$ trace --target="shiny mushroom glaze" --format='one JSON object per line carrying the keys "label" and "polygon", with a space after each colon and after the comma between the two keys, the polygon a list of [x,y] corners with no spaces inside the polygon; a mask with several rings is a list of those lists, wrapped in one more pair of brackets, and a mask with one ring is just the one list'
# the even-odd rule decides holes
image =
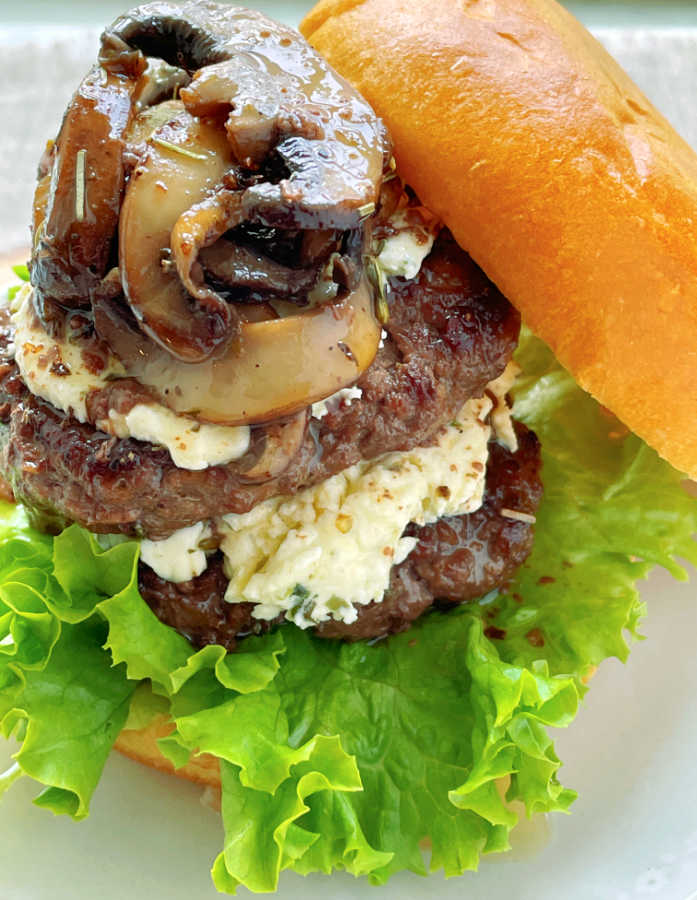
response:
{"label": "shiny mushroom glaze", "polygon": [[250,189],[244,202],[250,219],[275,227],[352,229],[359,226],[366,207],[377,202],[382,171],[389,160],[389,144],[383,125],[363,98],[293,29],[277,24],[254,11],[204,2],[189,2],[180,7],[169,3],[154,3],[139,7],[117,20],[103,35],[101,59],[108,64],[137,49],[193,72],[193,82],[180,93],[188,112],[196,116],[222,115],[238,164],[258,170],[274,149],[290,173],[275,184],[268,179]]}
{"label": "shiny mushroom glaze", "polygon": [[[52,153],[52,169],[39,181],[34,202],[34,247],[31,263],[32,284],[44,295],[70,308],[88,307],[91,294],[107,271],[118,220],[125,178],[123,160],[124,138],[133,115],[132,98],[138,83],[136,76],[127,78],[95,65],[83,81],[68,107]],[[134,73],[139,76],[145,68],[144,58]]]}
{"label": "shiny mushroom glaze", "polygon": [[355,382],[374,359],[379,339],[379,329],[372,311],[373,298],[367,279],[363,278],[357,288],[340,301],[323,305],[292,315],[242,323],[241,350],[232,349],[222,357],[195,364],[183,363],[146,339],[131,325],[118,304],[107,298],[100,299],[94,313],[98,330],[135,380],[152,390],[159,400],[174,411],[207,422],[226,425],[259,424],[293,414]]}
{"label": "shiny mushroom glaze", "polygon": [[[128,374],[157,389],[162,381],[151,374],[163,370],[178,377],[200,401],[191,413],[215,421],[269,421],[278,415],[288,415],[356,380],[376,355],[380,329],[372,308],[372,287],[361,274],[370,225],[391,153],[384,127],[365,101],[295,32],[255,12],[207,3],[154,3],[131,10],[103,33],[99,60],[73,97],[35,198],[32,278],[40,311],[44,299],[67,310],[92,306],[99,330],[102,297],[122,293],[141,331],[136,340],[130,320],[117,340],[111,314],[106,338],[125,363]],[[237,403],[229,414],[222,409],[221,389],[209,381],[214,369],[232,378],[228,385],[252,384],[260,360],[264,362],[266,399]],[[315,352],[315,366],[299,364]],[[304,343],[320,334],[319,347]]]}

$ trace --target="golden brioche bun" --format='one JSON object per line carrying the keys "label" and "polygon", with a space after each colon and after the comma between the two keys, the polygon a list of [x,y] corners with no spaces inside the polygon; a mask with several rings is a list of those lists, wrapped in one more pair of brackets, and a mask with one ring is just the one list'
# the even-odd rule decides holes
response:
{"label": "golden brioche bun", "polygon": [[145,728],[138,730],[122,730],[114,746],[118,751],[132,759],[166,773],[176,775],[199,784],[220,788],[220,772],[218,760],[209,754],[194,755],[184,767],[176,769],[171,762],[162,755],[157,744],[157,740],[168,735],[173,729],[174,725],[163,716],[157,718]]}
{"label": "golden brioche bun", "polygon": [[641,93],[622,69],[575,19],[552,0],[322,0],[300,25],[308,40],[365,95],[385,121],[394,139],[399,171],[515,306],[581,385],[680,470],[697,477],[697,156]]}

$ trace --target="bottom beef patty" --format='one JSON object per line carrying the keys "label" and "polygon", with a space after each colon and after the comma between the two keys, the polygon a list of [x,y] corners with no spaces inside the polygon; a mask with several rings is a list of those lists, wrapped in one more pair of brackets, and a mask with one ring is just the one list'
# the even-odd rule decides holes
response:
{"label": "bottom beef patty", "polygon": [[[317,627],[314,632],[321,637],[354,640],[374,638],[404,631],[433,604],[448,605],[474,599],[505,583],[528,556],[532,548],[534,528],[532,522],[542,495],[539,443],[534,433],[517,422],[518,450],[514,453],[495,443],[491,443],[484,500],[481,508],[472,514],[442,519],[431,525],[409,527],[406,533],[419,539],[417,545],[403,562],[393,568],[389,587],[382,601],[361,607],[353,624],[330,620]],[[227,583],[223,570],[222,554],[215,554],[204,574],[188,582],[176,584],[162,580],[146,565],[140,563],[139,578],[141,594],[160,620],[173,627],[197,646],[216,643],[233,650],[239,639],[251,634],[259,634],[280,623],[254,619],[252,604],[230,604],[223,599]]]}

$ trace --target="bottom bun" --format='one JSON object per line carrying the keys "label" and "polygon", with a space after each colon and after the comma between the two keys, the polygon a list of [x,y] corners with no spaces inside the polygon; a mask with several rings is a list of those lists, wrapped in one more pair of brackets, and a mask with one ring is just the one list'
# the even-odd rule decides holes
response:
{"label": "bottom bun", "polygon": [[[138,730],[124,729],[119,735],[113,748],[133,760],[165,773],[177,776],[195,783],[220,790],[221,784],[219,762],[214,756],[205,753],[192,757],[184,767],[176,768],[170,760],[163,756],[157,742],[161,738],[168,736],[174,729],[173,723],[164,716],[158,716],[147,727]],[[588,684],[595,673],[597,667],[593,667],[582,679],[584,684]]]}
{"label": "bottom bun", "polygon": [[145,728],[138,730],[122,730],[114,746],[119,752],[136,761],[166,773],[175,775],[199,784],[217,788],[221,786],[219,763],[217,759],[209,754],[194,755],[184,767],[177,768],[162,754],[157,743],[158,739],[165,737],[173,731],[174,725],[162,715]]}

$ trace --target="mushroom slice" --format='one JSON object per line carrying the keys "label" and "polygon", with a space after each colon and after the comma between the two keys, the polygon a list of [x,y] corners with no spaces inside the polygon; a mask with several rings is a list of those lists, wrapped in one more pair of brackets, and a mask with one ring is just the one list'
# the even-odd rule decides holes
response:
{"label": "mushroom slice", "polygon": [[221,188],[182,214],[176,222],[171,235],[171,246],[174,263],[182,283],[189,293],[204,305],[216,311],[219,305],[225,303],[219,295],[203,283],[203,271],[197,261],[200,251],[214,243],[228,230],[238,225],[243,221],[241,205],[241,191]]}
{"label": "mushroom slice", "polygon": [[[106,272],[117,226],[124,179],[122,160],[124,148],[123,137],[133,116],[132,96],[138,80],[124,78],[96,65],[81,83],[68,108],[56,142],[48,198],[44,192],[44,185],[40,181],[35,200],[35,243],[31,266],[33,284],[47,296],[71,307],[88,306],[90,294]],[[36,222],[45,201],[45,217],[42,225]]]}
{"label": "mushroom slice", "polygon": [[356,290],[337,302],[316,307],[296,315],[269,320],[243,322],[238,340],[221,357],[196,364],[186,364],[174,358],[127,322],[117,304],[105,299],[95,314],[95,324],[100,335],[122,361],[129,376],[154,389],[162,402],[176,412],[214,423],[231,425],[264,423],[298,412],[312,403],[354,383],[373,361],[378,348],[381,328],[374,315],[372,294],[364,278]]}
{"label": "mushroom slice", "polygon": [[372,125],[346,89],[308,53],[302,63],[314,68],[317,78],[298,78],[293,73],[292,54],[302,57],[302,48],[290,50],[282,42],[276,52],[256,48],[253,54],[241,52],[231,59],[200,69],[180,95],[186,107],[194,116],[227,114],[226,129],[236,160],[246,167],[259,168],[271,152],[289,174],[277,184],[267,181],[249,188],[244,199],[248,219],[273,227],[311,229],[350,229],[358,227],[362,216],[374,209],[384,165],[384,143],[377,121]]}
{"label": "mushroom slice", "polygon": [[183,103],[177,100],[166,100],[156,105],[145,107],[134,117],[126,135],[128,149],[134,152],[140,151],[142,156],[147,150],[147,144],[155,132],[184,113]]}
{"label": "mushroom slice", "polygon": [[242,52],[233,58],[201,69],[195,75],[193,84],[184,89],[181,96],[187,108],[192,114],[200,116],[227,114],[226,128],[236,159],[248,168],[258,168],[278,138],[282,93],[281,89],[286,86],[287,76],[277,72],[274,77],[250,54]]}
{"label": "mushroom slice", "polygon": [[178,67],[170,65],[163,60],[153,59],[147,59],[147,67],[140,78],[137,90],[134,96],[134,102],[137,109],[144,109],[155,106],[168,101],[175,97],[180,89],[188,84],[190,78],[186,71]]}
{"label": "mushroom slice", "polygon": [[181,7],[169,2],[155,2],[133,9],[105,31],[102,40],[102,59],[115,62],[135,48],[184,68],[195,77],[180,93],[187,109],[196,115],[227,114],[226,129],[237,163],[259,169],[274,150],[290,174],[276,185],[270,181],[248,189],[244,207],[252,221],[284,228],[356,229],[375,208],[384,171],[392,152],[385,128],[366,101],[293,29],[273,22],[257,12],[210,3],[188,2]]}
{"label": "mushroom slice", "polygon": [[212,123],[198,120],[183,112],[173,120],[156,130],[151,139],[150,147],[131,177],[124,199],[119,227],[120,268],[126,297],[143,331],[174,357],[190,363],[199,362],[222,350],[236,333],[232,309],[220,297],[202,306],[189,295],[176,271],[169,262],[171,234],[181,215],[212,192],[232,166],[231,151],[223,131]]}
{"label": "mushroom slice", "polygon": [[[340,141],[318,141],[299,136],[286,137],[273,151],[290,175],[276,183],[268,181],[249,187],[244,196],[244,209],[247,220],[271,227],[290,229],[355,229],[360,225],[362,209],[367,217],[375,211],[376,193],[360,192],[365,185],[358,176],[364,174],[358,170],[352,174],[351,169],[359,155],[342,145]],[[382,156],[378,152],[379,163],[372,171],[377,185],[382,172]]]}
{"label": "mushroom slice", "polygon": [[222,240],[203,250],[200,256],[200,262],[209,278],[215,283],[230,289],[264,292],[275,298],[305,298],[317,282],[319,275],[318,265],[313,268],[293,269],[285,266],[251,247],[241,246],[226,240]]}
{"label": "mushroom slice", "polygon": [[263,444],[261,452],[256,461],[251,467],[240,471],[239,476],[242,481],[249,484],[257,484],[279,477],[288,467],[302,446],[305,436],[308,420],[307,410],[303,410],[285,422],[272,422],[260,429],[263,433]]}

